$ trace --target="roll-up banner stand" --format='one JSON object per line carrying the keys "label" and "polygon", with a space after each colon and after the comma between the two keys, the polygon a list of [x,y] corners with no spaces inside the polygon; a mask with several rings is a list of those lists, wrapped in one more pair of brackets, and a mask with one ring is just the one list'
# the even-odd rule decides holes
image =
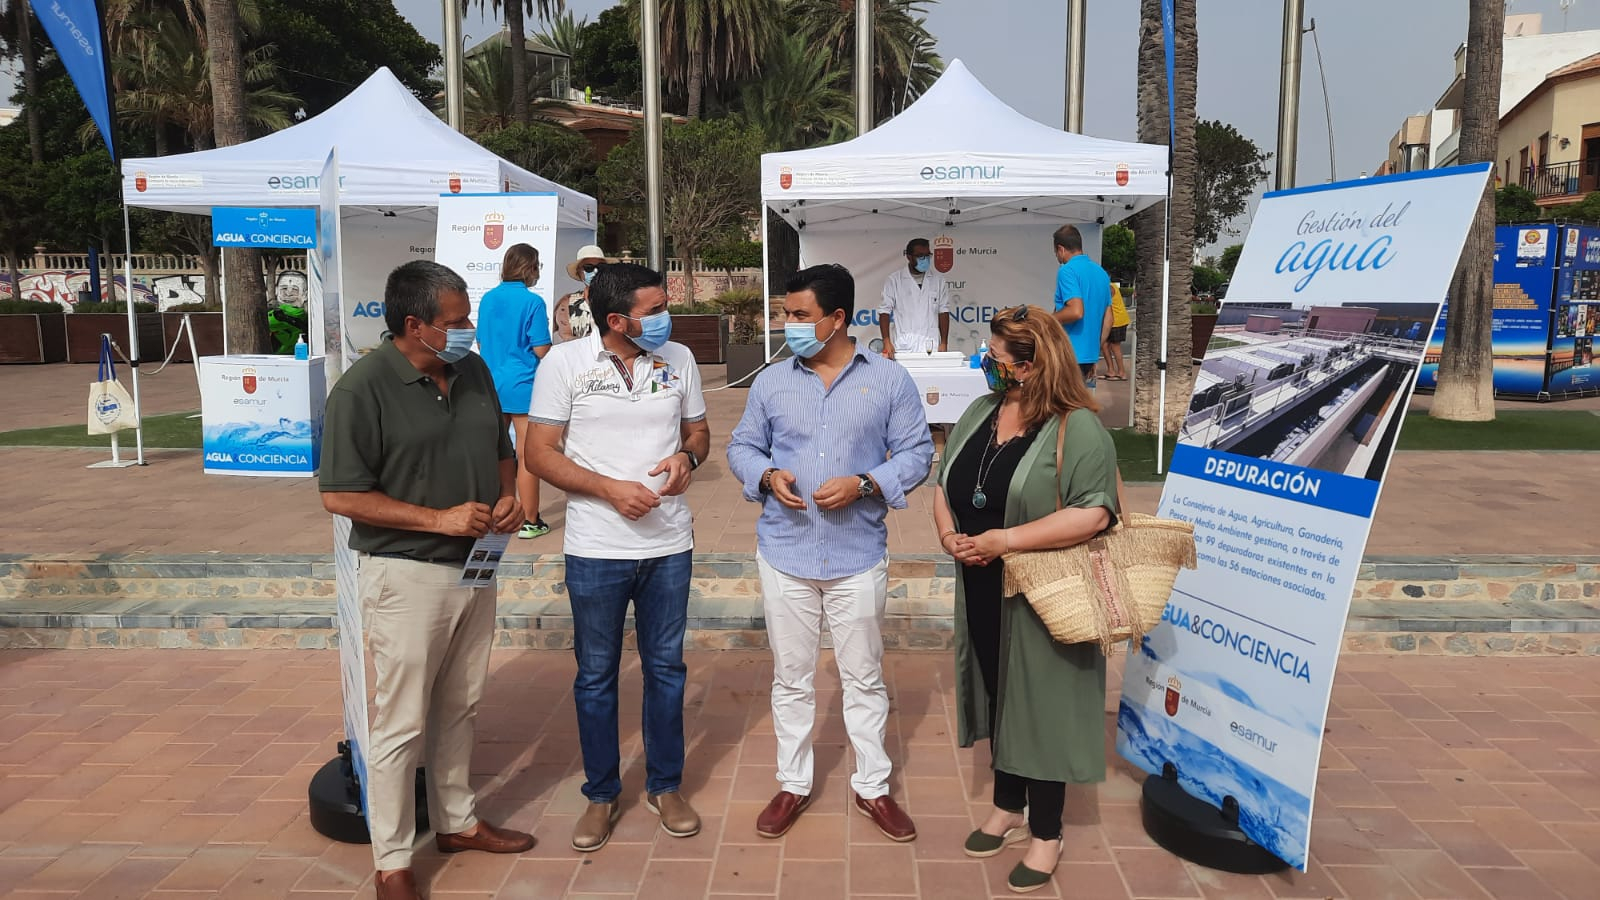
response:
{"label": "roll-up banner stand", "polygon": [[1181,572],[1161,623],[1129,654],[1119,711],[1117,747],[1122,756],[1155,776],[1174,775],[1181,790],[1216,809],[1237,809],[1237,829],[1289,865],[1305,870],[1322,735],[1349,603],[1381,486],[1431,332],[1489,175],[1487,164],[1268,193],[1255,215],[1224,309],[1246,310],[1242,323],[1219,329],[1208,349],[1181,429],[1159,513],[1194,523],[1199,568]]}

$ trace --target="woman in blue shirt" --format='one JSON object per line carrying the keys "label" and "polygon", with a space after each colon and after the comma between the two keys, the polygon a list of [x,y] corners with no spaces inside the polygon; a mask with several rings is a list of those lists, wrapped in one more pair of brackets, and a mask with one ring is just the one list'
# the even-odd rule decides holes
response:
{"label": "woman in blue shirt", "polygon": [[528,427],[528,414],[535,375],[540,360],[549,350],[552,342],[544,299],[531,290],[538,280],[541,267],[537,250],[524,242],[508,247],[502,262],[501,284],[485,293],[479,304],[477,336],[479,351],[491,371],[507,424],[512,428],[519,458],[517,488],[520,502],[528,517],[517,535],[525,540],[547,534],[550,530],[539,515],[539,480],[528,471],[521,458]]}

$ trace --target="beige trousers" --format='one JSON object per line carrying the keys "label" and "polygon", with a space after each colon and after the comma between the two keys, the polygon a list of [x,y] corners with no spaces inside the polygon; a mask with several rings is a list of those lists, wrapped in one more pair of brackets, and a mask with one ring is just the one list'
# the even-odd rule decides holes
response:
{"label": "beige trousers", "polygon": [[409,868],[416,831],[415,769],[426,764],[429,821],[436,833],[458,833],[472,829],[477,823],[474,794],[469,782],[476,710],[486,684],[496,611],[496,588],[458,588],[461,567],[363,555],[360,562],[359,583],[374,690],[367,755],[368,823],[377,870]]}

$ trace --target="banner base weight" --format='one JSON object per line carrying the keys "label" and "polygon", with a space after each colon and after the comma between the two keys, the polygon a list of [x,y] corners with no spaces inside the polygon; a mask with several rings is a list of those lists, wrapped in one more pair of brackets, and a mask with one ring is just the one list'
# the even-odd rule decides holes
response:
{"label": "banner base weight", "polygon": [[[330,839],[350,844],[369,844],[371,840],[366,820],[360,806],[360,788],[351,770],[347,754],[328,760],[313,776],[308,787],[308,795],[311,825],[320,834]],[[416,806],[417,830],[420,835],[429,830],[426,793],[425,769],[419,768],[416,773]]]}
{"label": "banner base weight", "polygon": [[1222,810],[1185,792],[1177,781],[1175,771],[1168,765],[1168,775],[1150,775],[1144,781],[1141,802],[1142,821],[1147,834],[1159,845],[1175,855],[1209,868],[1241,874],[1268,874],[1286,869],[1288,864],[1253,841],[1238,828],[1236,814],[1230,817]]}

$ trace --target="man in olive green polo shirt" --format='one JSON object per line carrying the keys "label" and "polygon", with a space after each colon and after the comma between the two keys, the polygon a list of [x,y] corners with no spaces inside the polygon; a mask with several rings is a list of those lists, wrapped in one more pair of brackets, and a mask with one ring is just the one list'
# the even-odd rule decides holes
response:
{"label": "man in olive green polo shirt", "polygon": [[465,282],[448,267],[418,260],[393,270],[385,287],[385,320],[392,337],[346,371],[327,400],[320,486],[325,509],[353,520],[350,547],[361,554],[359,581],[369,654],[377,674],[367,771],[368,822],[376,868],[378,900],[410,900],[419,896],[410,861],[416,831],[414,773],[420,762],[427,766],[429,815],[440,851],[519,853],[533,847],[533,837],[479,821],[469,781],[475,710],[485,687],[496,613],[496,587],[457,586],[474,540],[487,534],[515,532],[524,519],[515,495],[516,462],[488,367],[471,349],[475,337]]}

